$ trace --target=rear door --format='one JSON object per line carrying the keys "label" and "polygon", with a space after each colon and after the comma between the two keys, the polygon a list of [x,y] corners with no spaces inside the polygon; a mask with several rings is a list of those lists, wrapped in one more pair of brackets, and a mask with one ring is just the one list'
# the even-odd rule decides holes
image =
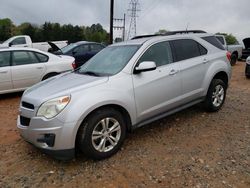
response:
{"label": "rear door", "polygon": [[11,68],[13,85],[14,89],[26,88],[31,86],[39,82],[42,78],[46,70],[45,69],[45,63],[39,61],[38,57],[31,51],[13,51],[12,54],[12,66]]}
{"label": "rear door", "polygon": [[166,111],[170,110],[178,105],[179,98],[181,94],[181,78],[179,74],[179,70],[180,68],[178,63],[173,63],[173,59],[169,42],[160,42],[149,47],[146,51],[141,57],[137,63],[137,66],[140,62],[147,61],[154,61],[157,66],[156,70],[146,72],[142,72],[138,74],[133,74],[133,78],[135,98],[137,111],[138,115],[138,121],[144,120],[148,118],[152,117]]}
{"label": "rear door", "polygon": [[204,91],[204,88],[202,87],[205,75],[207,71],[210,62],[206,55],[208,51],[206,51],[208,50],[196,41],[192,39],[180,39],[178,40],[171,41],[171,43],[174,53],[174,60],[175,62],[179,62],[182,81],[182,93],[183,103],[189,102],[201,96],[201,95]]}
{"label": "rear door", "polygon": [[0,52],[0,92],[6,90],[14,89],[13,88],[11,77],[10,59],[10,52],[7,52],[3,51],[5,52]]}

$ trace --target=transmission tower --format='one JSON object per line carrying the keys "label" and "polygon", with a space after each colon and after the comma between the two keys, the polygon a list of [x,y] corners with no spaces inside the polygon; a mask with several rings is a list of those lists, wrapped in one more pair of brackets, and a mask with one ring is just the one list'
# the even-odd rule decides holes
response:
{"label": "transmission tower", "polygon": [[132,37],[136,36],[136,22],[137,16],[138,18],[137,12],[141,10],[138,9],[139,5],[139,0],[131,0],[129,4],[129,8],[130,7],[128,10],[130,14],[129,15],[131,18],[129,28],[128,35],[128,39],[132,38]]}

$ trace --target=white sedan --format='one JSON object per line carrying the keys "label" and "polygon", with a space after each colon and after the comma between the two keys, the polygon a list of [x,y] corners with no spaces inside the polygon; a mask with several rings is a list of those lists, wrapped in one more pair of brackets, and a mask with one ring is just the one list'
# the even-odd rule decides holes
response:
{"label": "white sedan", "polygon": [[55,55],[35,49],[31,48],[17,48],[6,48],[0,49],[0,94],[13,92],[22,91],[31,86],[39,82],[48,78],[67,71],[73,70],[72,63],[73,65],[75,58],[68,56],[59,56]]}

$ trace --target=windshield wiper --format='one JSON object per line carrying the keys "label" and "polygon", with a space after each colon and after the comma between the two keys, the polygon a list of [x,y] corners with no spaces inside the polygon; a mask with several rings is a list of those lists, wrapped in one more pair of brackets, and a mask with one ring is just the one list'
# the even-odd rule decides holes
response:
{"label": "windshield wiper", "polygon": [[80,74],[84,74],[98,77],[102,76],[98,73],[90,71],[85,71],[87,72],[79,72]]}

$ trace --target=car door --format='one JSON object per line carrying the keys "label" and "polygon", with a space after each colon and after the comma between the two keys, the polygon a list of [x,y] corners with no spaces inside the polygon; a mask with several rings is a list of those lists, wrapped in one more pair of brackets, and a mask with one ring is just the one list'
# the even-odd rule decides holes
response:
{"label": "car door", "polygon": [[81,65],[85,63],[89,58],[89,45],[87,44],[82,45],[78,46],[73,49],[73,56],[75,57],[75,61],[79,64]]}
{"label": "car door", "polygon": [[182,80],[182,93],[183,103],[186,103],[196,99],[196,98],[200,97],[203,92],[204,92],[204,88],[202,87],[205,75],[208,68],[209,63],[209,59],[206,55],[207,53],[207,49],[201,45],[201,44],[196,41],[192,39],[181,39],[177,40],[171,41],[171,45],[173,46],[174,56],[174,60],[175,62],[179,62],[180,68],[180,73]]}
{"label": "car door", "polygon": [[27,45],[25,37],[19,37],[15,39],[10,43],[10,46],[15,47],[28,47],[28,45]]}
{"label": "car door", "polygon": [[161,42],[150,46],[140,58],[136,66],[138,66],[140,62],[147,61],[154,61],[157,66],[156,70],[146,72],[142,72],[138,74],[133,74],[133,80],[135,97],[137,113],[138,117],[138,121],[144,120],[164,112],[170,110],[178,105],[179,97],[181,94],[181,79],[179,73],[180,68],[178,63],[173,63],[173,59],[169,42]]}
{"label": "car door", "polygon": [[14,89],[13,88],[11,77],[10,59],[10,52],[6,51],[2,51],[1,53],[0,51],[0,94],[2,91]]}
{"label": "car door", "polygon": [[25,51],[19,50],[21,51],[13,51],[12,54],[12,66],[11,68],[13,85],[14,89],[18,89],[25,88],[29,87],[40,81],[46,70],[45,69],[45,64],[39,61],[36,55],[31,51]]}

